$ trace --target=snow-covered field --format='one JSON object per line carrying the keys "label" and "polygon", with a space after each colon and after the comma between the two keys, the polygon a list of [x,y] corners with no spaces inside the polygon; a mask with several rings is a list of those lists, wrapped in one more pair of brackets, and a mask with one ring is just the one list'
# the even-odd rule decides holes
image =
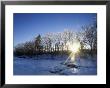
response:
{"label": "snow-covered field", "polygon": [[64,63],[64,62],[67,58],[67,56],[56,56],[52,57],[52,56],[43,55],[41,56],[31,58],[27,57],[23,58],[22,56],[22,58],[14,57],[14,75],[97,75],[97,62],[96,58],[76,58],[75,63],[74,61],[75,67],[68,66],[62,63]]}

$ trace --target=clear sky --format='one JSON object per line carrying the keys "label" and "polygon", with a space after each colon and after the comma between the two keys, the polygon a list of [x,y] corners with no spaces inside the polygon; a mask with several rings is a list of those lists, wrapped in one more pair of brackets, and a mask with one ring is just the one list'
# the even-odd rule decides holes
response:
{"label": "clear sky", "polygon": [[14,36],[14,46],[18,44],[18,43],[22,43],[26,41],[28,41],[34,38],[39,34],[43,35],[44,34],[50,32],[63,32],[65,28],[66,29],[67,29],[75,31],[80,31],[82,26],[90,24],[93,22],[94,18],[97,18],[97,14],[95,13],[14,13],[14,18],[13,16],[14,21],[13,26],[14,24],[14,30],[13,28]]}

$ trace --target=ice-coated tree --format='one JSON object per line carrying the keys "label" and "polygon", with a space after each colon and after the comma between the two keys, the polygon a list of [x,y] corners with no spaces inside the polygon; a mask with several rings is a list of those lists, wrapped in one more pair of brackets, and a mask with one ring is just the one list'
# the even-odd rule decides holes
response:
{"label": "ice-coated tree", "polygon": [[81,46],[81,50],[85,49],[84,48],[84,44],[85,45],[83,41],[84,37],[83,32],[81,31],[77,32],[76,33],[76,40],[78,40],[79,41]]}
{"label": "ice-coated tree", "polygon": [[76,35],[75,32],[74,32],[70,30],[66,30],[68,29],[64,30],[62,39],[64,43],[65,48],[69,49],[68,48],[67,45],[66,47],[67,42],[71,42],[74,41],[75,37],[76,39]]}
{"label": "ice-coated tree", "polygon": [[83,38],[83,42],[87,47],[89,44],[91,52],[92,53],[94,49],[97,49],[97,27],[96,23],[93,23],[93,24],[85,26],[82,27],[83,31],[84,32],[82,32],[84,37]]}
{"label": "ice-coated tree", "polygon": [[42,43],[44,50],[44,51],[51,52],[52,45],[52,41],[53,35],[51,33],[47,33],[46,35],[42,37]]}

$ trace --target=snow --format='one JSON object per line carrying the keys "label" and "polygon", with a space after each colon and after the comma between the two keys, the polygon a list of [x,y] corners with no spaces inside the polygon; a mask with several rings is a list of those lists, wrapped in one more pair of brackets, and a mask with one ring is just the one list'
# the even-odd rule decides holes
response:
{"label": "snow", "polygon": [[67,56],[56,56],[52,57],[51,55],[46,56],[48,55],[40,55],[42,56],[30,57],[32,58],[26,57],[14,57],[14,75],[97,75],[97,62],[96,58],[76,58],[76,59],[73,66],[75,65],[77,67],[72,67],[72,66],[71,64],[69,68],[69,65],[63,64],[64,62],[67,58]]}

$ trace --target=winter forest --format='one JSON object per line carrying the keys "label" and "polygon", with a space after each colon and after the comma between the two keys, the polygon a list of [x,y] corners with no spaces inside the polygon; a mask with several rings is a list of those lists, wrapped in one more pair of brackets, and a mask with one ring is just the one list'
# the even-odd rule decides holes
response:
{"label": "winter forest", "polygon": [[14,45],[14,75],[96,75],[97,73],[97,22],[95,17],[95,21],[94,19],[91,24],[83,25],[80,27],[80,31],[76,31],[69,29],[63,29],[63,31],[61,32],[48,32],[43,34],[37,33],[36,34],[33,39],[26,41],[22,43],[18,43],[15,47]]}

